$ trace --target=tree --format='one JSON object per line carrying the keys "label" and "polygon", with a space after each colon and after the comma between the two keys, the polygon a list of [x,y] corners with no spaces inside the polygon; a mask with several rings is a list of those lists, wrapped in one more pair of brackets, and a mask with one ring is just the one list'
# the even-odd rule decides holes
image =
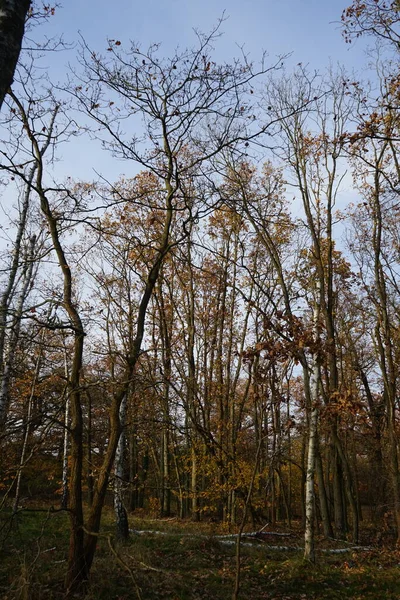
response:
{"label": "tree", "polygon": [[400,32],[399,28],[400,22],[400,5],[399,0],[354,0],[350,6],[343,10],[342,14],[343,34],[346,41],[351,42],[353,38],[357,38],[366,35],[370,36],[389,44],[398,53],[400,49]]}
{"label": "tree", "polygon": [[21,49],[27,15],[31,5],[31,0],[0,0],[0,110],[7,93],[13,82],[14,74]]}
{"label": "tree", "polygon": [[[397,120],[386,120],[385,132],[386,140],[375,136],[369,141],[362,138],[352,144],[353,162],[355,181],[363,201],[358,208],[358,214],[353,213],[354,233],[354,242],[350,246],[360,268],[360,278],[365,289],[373,316],[372,338],[381,375],[383,391],[383,403],[386,409],[386,427],[388,447],[388,460],[392,494],[392,504],[398,538],[400,538],[400,484],[398,454],[398,434],[397,430],[398,408],[397,398],[398,392],[398,299],[399,289],[397,281],[398,255],[398,221],[397,217],[398,201],[395,185],[398,180],[397,161],[398,147],[391,139],[397,137],[398,127]],[[361,370],[364,380],[365,389],[368,395],[368,384],[365,373]],[[373,415],[374,405],[370,392],[369,397]],[[378,433],[379,425],[375,423]]]}
{"label": "tree", "polygon": [[[170,59],[161,58],[159,46],[153,46],[144,54],[134,43],[126,53],[120,52],[120,41],[110,41],[110,58],[101,57],[84,46],[82,52],[83,72],[70,88],[81,110],[99,125],[98,135],[116,156],[133,161],[155,176],[156,187],[163,203],[154,213],[159,222],[149,256],[145,260],[146,268],[139,282],[138,301],[132,337],[123,358],[123,365],[109,405],[110,430],[107,447],[94,490],[93,502],[85,524],[82,519],[82,496],[81,492],[83,431],[72,437],[71,489],[76,489],[79,500],[73,512],[80,518],[72,522],[72,541],[67,578],[67,588],[72,590],[80,585],[88,575],[94,558],[104,502],[121,432],[120,408],[132,384],[145,337],[146,315],[165,260],[173,247],[188,236],[188,222],[200,217],[204,209],[204,192],[208,208],[214,203],[215,175],[215,161],[227,147],[239,154],[244,153],[249,140],[259,137],[272,127],[273,121],[257,124],[256,109],[248,100],[254,83],[272,69],[263,65],[256,71],[246,59],[231,64],[216,65],[210,54],[212,43],[217,33],[217,28],[209,35],[198,34],[198,47],[175,55]],[[126,195],[122,188],[113,185],[108,192],[108,203],[126,202],[141,206],[142,197]],[[197,170],[201,199],[186,196],[184,182],[193,171]],[[79,324],[74,325],[75,334],[81,339],[82,330]],[[172,235],[174,222],[178,223],[179,233]],[[126,135],[121,127],[127,129],[130,125],[131,129]],[[80,534],[84,528],[86,532],[84,541]],[[143,199],[151,205],[151,197]],[[136,135],[139,129],[144,135]]]}
{"label": "tree", "polygon": [[[22,189],[19,202],[15,236],[12,252],[8,259],[10,263],[6,270],[7,278],[0,295],[0,428],[4,427],[8,411],[10,382],[12,375],[12,366],[20,335],[21,321],[29,293],[34,286],[33,280],[37,269],[37,254],[41,251],[42,237],[42,231],[31,232],[33,222],[32,215],[33,193],[34,183],[38,168],[36,161],[34,163],[23,177]],[[40,140],[39,147],[40,154],[43,159],[52,142],[54,119],[45,135]],[[15,171],[13,161],[7,158],[0,166],[0,170],[9,171],[14,179]],[[13,115],[11,122],[10,131],[15,127],[18,121]],[[18,140],[15,145],[18,149]]]}
{"label": "tree", "polygon": [[[398,115],[399,89],[398,54],[400,50],[400,5],[398,0],[387,1],[383,0],[356,0],[342,13],[343,31],[346,42],[361,36],[371,37],[384,51],[376,65],[378,88],[378,97],[369,93],[362,84],[354,82],[353,93],[359,102],[359,110],[356,116],[357,130],[350,138],[349,152],[353,167],[354,180],[363,200],[359,207],[359,216],[353,209],[352,217],[357,244],[351,243],[350,247],[360,267],[360,278],[372,310],[374,322],[372,341],[381,374],[383,392],[377,395],[372,392],[365,370],[358,368],[366,392],[376,439],[381,444],[382,422],[386,425],[389,470],[391,482],[391,500],[397,532],[397,539],[400,540],[400,482],[398,456],[398,368],[397,364],[398,314],[397,300],[399,289],[397,278],[398,219],[396,215],[398,203],[399,157],[399,119]],[[378,464],[382,459],[383,447],[375,449]],[[385,480],[381,471],[378,478]]]}
{"label": "tree", "polygon": [[[241,169],[230,167],[229,176],[232,191],[231,202],[247,216],[267,253],[271,264],[272,271],[277,279],[281,296],[282,311],[277,309],[278,289],[271,290],[263,283],[258,284],[263,293],[272,298],[275,310],[267,318],[264,311],[265,328],[264,340],[255,347],[267,352],[273,377],[269,380],[272,396],[276,387],[276,373],[277,363],[292,360],[299,361],[303,368],[304,388],[306,399],[306,416],[308,428],[308,461],[305,480],[305,556],[314,561],[314,508],[315,504],[314,483],[314,474],[318,456],[317,432],[321,381],[320,367],[321,351],[319,339],[321,300],[317,279],[317,288],[311,302],[312,310],[311,329],[296,316],[299,291],[295,286],[299,283],[293,281],[293,246],[288,250],[289,243],[294,241],[293,230],[296,225],[292,222],[284,196],[284,186],[281,171],[266,163],[263,170],[263,177],[258,179],[254,170],[243,164]],[[281,483],[280,471],[277,466],[280,459],[280,424],[279,401],[274,408],[273,433],[273,466],[277,471]],[[319,471],[319,483],[324,529],[327,535],[331,535],[323,480]],[[315,280],[315,266],[312,259],[305,269],[313,274],[310,279]],[[274,481],[272,477],[272,491],[274,493]],[[276,519],[273,513],[272,520]]]}
{"label": "tree", "polygon": [[[335,247],[334,233],[335,217],[334,211],[343,175],[341,171],[341,158],[346,138],[346,127],[351,115],[352,105],[351,95],[347,93],[348,82],[342,72],[335,76],[329,74],[327,82],[318,82],[315,77],[310,77],[303,69],[299,69],[293,79],[277,89],[275,110],[287,110],[298,95],[309,94],[313,88],[318,99],[312,109],[283,120],[283,138],[281,156],[288,163],[293,184],[298,189],[305,214],[305,223],[310,240],[310,264],[320,287],[321,315],[325,331],[325,362],[323,395],[327,406],[333,406],[345,391],[340,375],[336,334],[336,314],[337,294],[335,288],[336,269],[341,266]],[[358,537],[358,515],[350,466],[340,438],[340,416],[330,409],[330,427],[334,473],[333,482],[335,525],[340,536],[344,536],[347,528],[345,505],[347,499],[352,511],[352,529],[354,542]],[[305,277],[304,283],[315,288],[316,280]]]}

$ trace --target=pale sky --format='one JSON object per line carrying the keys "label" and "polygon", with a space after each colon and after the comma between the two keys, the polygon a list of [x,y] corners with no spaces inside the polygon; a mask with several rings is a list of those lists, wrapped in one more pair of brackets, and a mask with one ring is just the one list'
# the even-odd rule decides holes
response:
{"label": "pale sky", "polygon": [[265,49],[272,57],[293,52],[295,62],[309,63],[312,68],[322,69],[330,60],[344,62],[350,65],[359,65],[362,58],[362,44],[346,45],[341,36],[339,23],[342,11],[351,0],[246,0],[149,0],[138,2],[131,0],[99,0],[95,2],[76,0],[68,0],[63,7],[59,8],[46,29],[53,33],[63,32],[67,42],[77,40],[79,30],[89,44],[99,51],[105,47],[107,37],[118,39],[126,43],[130,40],[140,41],[144,46],[154,42],[162,42],[167,54],[178,45],[185,47],[193,44],[193,27],[207,32],[223,13],[228,17],[222,28],[225,33],[217,48],[217,55],[227,59],[235,53],[236,44],[243,45],[255,59]]}
{"label": "pale sky", "polygon": [[[108,47],[107,38],[119,39],[123,45],[128,46],[130,40],[140,43],[145,50],[151,43],[160,42],[165,56],[172,54],[177,47],[183,48],[195,45],[194,27],[208,33],[224,13],[226,18],[221,28],[224,34],[215,44],[215,61],[228,61],[239,54],[238,46],[243,46],[250,59],[257,61],[265,50],[274,64],[277,56],[293,53],[287,61],[288,71],[300,61],[311,70],[323,71],[331,64],[343,64],[349,72],[354,69],[364,75],[369,60],[365,53],[365,44],[362,39],[351,45],[345,44],[340,32],[340,18],[343,10],[352,0],[148,0],[144,1],[122,0],[85,0],[65,0],[64,5],[56,9],[55,15],[33,32],[36,40],[63,35],[65,41],[76,46],[68,51],[46,54],[42,63],[51,67],[51,77],[54,82],[65,82],[69,66],[76,61],[76,50],[81,34],[93,51],[102,52]],[[69,175],[74,179],[90,181],[97,178],[96,173],[101,173],[111,182],[123,174],[132,177],[139,168],[133,165],[117,161],[87,138],[82,137],[57,149],[59,161],[55,166],[54,177],[63,179]],[[0,204],[10,207],[15,204],[15,191],[12,185],[0,190]],[[351,186],[344,193],[351,197]]]}
{"label": "pale sky", "polygon": [[[348,70],[356,69],[362,70],[367,61],[362,40],[350,45],[344,43],[340,29],[340,17],[343,10],[351,0],[241,0],[149,0],[139,2],[131,0],[98,0],[94,2],[78,0],[68,0],[46,24],[36,30],[35,37],[63,35],[65,42],[78,44],[80,34],[95,52],[102,52],[108,47],[107,38],[118,39],[124,45],[128,46],[130,40],[140,43],[145,50],[153,42],[161,42],[165,56],[172,54],[177,47],[184,48],[196,44],[193,28],[208,32],[225,12],[226,19],[221,28],[224,34],[215,44],[215,60],[229,61],[240,54],[238,46],[243,46],[250,58],[256,62],[264,50],[269,54],[272,65],[278,56],[293,53],[287,61],[288,69],[300,62],[322,72],[331,63],[335,66],[339,63],[344,64]],[[94,170],[105,174],[108,179],[133,169],[111,159],[106,153],[98,152],[88,140],[80,139],[78,150],[74,144],[65,145],[62,150],[62,162],[57,166],[61,171],[74,177],[89,180],[95,178]],[[51,66],[52,79],[61,82],[65,81],[69,63],[75,63],[76,49],[47,55],[44,61]]]}

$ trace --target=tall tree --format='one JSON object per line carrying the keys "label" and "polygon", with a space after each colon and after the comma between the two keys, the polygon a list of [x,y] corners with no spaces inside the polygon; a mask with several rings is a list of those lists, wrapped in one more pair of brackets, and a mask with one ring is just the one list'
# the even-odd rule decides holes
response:
{"label": "tall tree", "polygon": [[[122,361],[123,366],[109,406],[110,431],[103,462],[99,470],[92,503],[85,526],[86,532],[83,551],[84,565],[80,564],[81,549],[70,555],[66,586],[71,590],[80,585],[89,573],[95,553],[104,502],[121,432],[120,407],[133,381],[145,338],[146,315],[165,260],[173,247],[187,236],[187,223],[201,216],[204,203],[185,197],[181,184],[194,169],[198,169],[204,182],[213,182],[207,198],[212,203],[216,158],[228,147],[239,153],[243,152],[248,139],[262,135],[273,125],[269,118],[266,123],[251,126],[253,110],[245,101],[254,83],[271,69],[263,65],[256,71],[249,62],[219,65],[213,62],[210,54],[212,42],[217,33],[215,29],[209,36],[198,35],[198,47],[176,55],[169,59],[161,57],[158,46],[154,46],[144,53],[134,43],[126,53],[121,52],[119,40],[110,42],[109,58],[104,58],[85,47],[83,51],[84,72],[70,89],[84,112],[100,125],[100,135],[104,135],[104,143],[116,155],[140,165],[153,175],[162,203],[153,216],[159,222],[139,285],[137,310],[135,312],[133,336]],[[111,202],[124,202],[140,206],[141,197],[127,195],[122,187],[112,186],[108,193]],[[78,464],[76,469],[71,468],[71,486],[81,487],[82,470]],[[143,135],[124,134],[122,123],[125,130],[130,123],[134,131],[144,131]],[[188,157],[182,156],[187,147],[191,151]],[[172,235],[175,222],[179,233]],[[78,444],[83,444],[83,437]]]}
{"label": "tall tree", "polygon": [[[293,183],[299,192],[305,215],[305,222],[311,242],[311,264],[315,266],[315,273],[321,289],[321,315],[325,329],[326,359],[324,396],[327,404],[334,405],[345,391],[340,377],[336,333],[336,314],[337,294],[335,288],[335,266],[334,211],[343,175],[341,171],[341,156],[346,138],[345,134],[352,107],[352,101],[347,92],[343,74],[329,75],[327,82],[319,82],[300,68],[292,80],[279,88],[276,97],[276,110],[287,110],[297,96],[307,94],[313,89],[318,99],[312,109],[293,116],[283,121],[284,136],[282,146],[282,158],[288,162]],[[340,416],[331,411],[331,438],[334,468],[333,489],[334,495],[335,523],[338,534],[344,536],[347,528],[345,508],[346,499],[351,507],[353,539],[358,539],[358,515],[352,481],[352,474],[339,433]],[[315,285],[315,281],[310,281],[311,285]]]}

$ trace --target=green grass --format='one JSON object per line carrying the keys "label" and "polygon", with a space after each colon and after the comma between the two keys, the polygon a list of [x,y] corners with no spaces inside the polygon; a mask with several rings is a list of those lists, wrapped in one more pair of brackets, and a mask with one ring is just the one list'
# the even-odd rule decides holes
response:
{"label": "green grass", "polygon": [[[191,522],[131,520],[131,526],[136,529],[165,531],[169,535],[133,535],[127,544],[116,546],[114,554],[106,537],[113,531],[112,514],[106,511],[103,537],[99,539],[98,547],[86,596],[88,600],[131,600],[140,597],[144,600],[160,599],[179,600],[199,599],[224,600],[231,597],[235,572],[234,546],[226,546],[212,536],[220,532],[217,525],[197,524]],[[305,564],[298,552],[278,552],[269,549],[267,543],[260,543],[255,548],[242,548],[242,578],[241,599],[302,600],[308,599],[323,600],[400,600],[400,554],[394,550],[377,549],[367,552],[356,552],[339,555],[320,554],[316,565]],[[10,514],[0,513],[1,540],[0,573],[0,599],[5,600],[60,600],[64,597],[63,584],[68,544],[68,517],[63,513],[53,513],[24,511],[10,524]],[[302,540],[296,539],[293,543],[298,544]]]}

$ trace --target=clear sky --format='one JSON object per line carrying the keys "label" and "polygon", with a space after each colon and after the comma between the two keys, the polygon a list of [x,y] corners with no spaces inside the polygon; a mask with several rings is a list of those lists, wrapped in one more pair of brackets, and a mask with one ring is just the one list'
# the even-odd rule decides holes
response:
{"label": "clear sky", "polygon": [[347,46],[342,39],[339,24],[342,11],[351,0],[149,0],[139,2],[132,0],[99,0],[95,1],[69,0],[56,11],[47,29],[55,33],[63,32],[67,41],[77,40],[79,30],[90,45],[99,50],[105,47],[107,37],[118,39],[125,43],[132,39],[146,45],[153,42],[162,42],[167,54],[178,45],[187,46],[193,43],[193,27],[207,32],[223,13],[228,17],[222,28],[225,33],[217,48],[217,54],[227,59],[235,53],[236,44],[243,45],[255,59],[265,49],[272,57],[293,52],[295,62],[309,63],[311,67],[322,69],[331,59],[334,63],[338,61],[353,65],[359,65],[362,58],[362,44]]}
{"label": "clear sky", "polygon": [[[128,46],[130,39],[140,43],[145,48],[152,43],[160,41],[166,56],[172,53],[178,46],[182,48],[195,44],[194,27],[207,33],[224,13],[226,18],[221,28],[224,34],[217,42],[215,49],[215,59],[228,61],[239,54],[238,46],[244,46],[245,51],[255,62],[266,50],[273,64],[277,56],[292,53],[288,66],[301,62],[316,70],[322,71],[330,64],[342,63],[349,69],[360,69],[367,62],[361,41],[347,46],[341,36],[340,25],[341,13],[351,0],[147,0],[138,2],[133,0],[99,0],[95,1],[69,0],[56,10],[54,17],[36,31],[35,37],[63,35],[66,42],[75,43],[81,34],[92,49],[101,52],[107,48],[107,38],[117,39]],[[111,177],[125,172],[124,165],[116,164],[103,154],[94,152],[89,143],[81,139],[79,153],[73,145],[63,148],[63,168],[77,178],[90,179],[94,177],[93,168]],[[52,67],[52,79],[65,80],[69,62],[74,63],[76,50],[72,49],[67,52],[46,55],[46,59]],[[90,152],[92,165],[91,173],[86,170],[87,161],[83,159],[84,152]]]}
{"label": "clear sky", "polygon": [[[69,65],[75,63],[80,35],[84,38],[89,46],[97,52],[104,52],[108,46],[107,38],[118,39],[122,44],[121,48],[129,45],[130,40],[140,43],[145,50],[152,43],[159,42],[166,56],[172,54],[177,47],[183,48],[197,44],[193,28],[206,32],[210,31],[224,13],[225,19],[221,27],[223,34],[215,45],[215,60],[228,62],[241,53],[238,46],[243,47],[251,60],[257,61],[266,50],[273,65],[277,57],[293,53],[287,61],[288,69],[300,62],[309,66],[310,70],[324,71],[330,64],[343,64],[349,69],[363,70],[368,60],[365,55],[363,39],[352,45],[346,44],[341,36],[340,19],[343,10],[352,0],[133,0],[85,0],[65,0],[48,22],[34,29],[32,34],[38,42],[46,37],[64,36],[64,41],[73,45],[69,51],[45,54],[44,65],[50,66],[51,80],[62,84],[66,81]],[[77,146],[75,141],[58,150],[61,160],[56,166],[56,176],[72,175],[75,179],[91,180],[96,178],[95,172],[103,174],[109,180],[117,178],[121,174],[131,175],[135,172],[133,167],[114,160],[105,152],[97,151],[95,146],[88,139],[80,138]]]}

